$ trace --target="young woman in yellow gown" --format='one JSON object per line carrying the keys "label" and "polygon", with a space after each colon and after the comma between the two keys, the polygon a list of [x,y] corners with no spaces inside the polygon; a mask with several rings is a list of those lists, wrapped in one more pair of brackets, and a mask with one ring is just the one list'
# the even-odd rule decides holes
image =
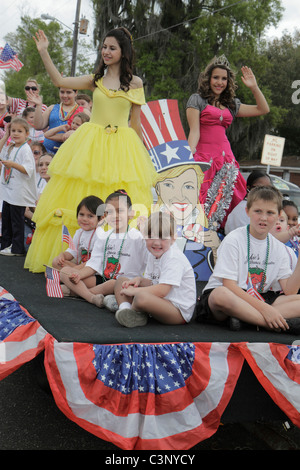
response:
{"label": "young woman in yellow gown", "polygon": [[57,152],[49,167],[50,179],[37,205],[33,219],[36,223],[36,229],[25,262],[25,267],[33,272],[41,272],[45,270],[44,264],[51,265],[52,260],[61,251],[62,241],[62,225],[66,225],[71,235],[77,230],[76,207],[83,198],[90,195],[99,196],[103,201],[110,193],[122,188],[128,193],[134,205],[144,205],[149,210],[152,203],[152,188],[156,175],[151,159],[142,141],[140,118],[140,108],[145,102],[142,80],[132,74],[133,52],[131,36],[125,28],[117,28],[107,33],[102,45],[102,55],[98,70],[94,75],[75,77],[62,77],[54,65],[48,53],[48,41],[43,31],[38,31],[34,38],[36,45],[49,76],[55,86],[76,89],[89,89],[93,91],[93,106],[90,121],[79,127]]}

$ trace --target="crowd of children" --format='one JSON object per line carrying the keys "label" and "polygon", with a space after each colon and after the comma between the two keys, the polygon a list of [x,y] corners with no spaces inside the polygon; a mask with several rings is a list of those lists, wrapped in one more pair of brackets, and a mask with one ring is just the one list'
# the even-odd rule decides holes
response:
{"label": "crowd of children", "polygon": [[[93,195],[84,198],[77,207],[77,220],[79,228],[74,235],[73,245],[53,259],[52,266],[60,272],[61,288],[64,296],[78,296],[100,308],[105,307],[113,312],[118,323],[127,327],[145,326],[151,317],[164,324],[183,324],[190,321],[196,311],[196,320],[203,322],[229,323],[231,329],[237,330],[245,323],[276,331],[284,331],[298,334],[300,330],[300,298],[298,294],[300,287],[300,266],[298,262],[299,241],[298,208],[292,201],[283,199],[279,191],[274,188],[268,175],[260,171],[251,173],[247,181],[247,196],[229,216],[225,227],[226,235],[218,250],[217,261],[212,274],[196,304],[196,285],[194,273],[189,261],[176,245],[176,222],[170,214],[159,212],[151,214],[142,230],[130,227],[130,222],[133,217],[131,197],[123,190],[118,190],[108,196],[105,202]],[[2,213],[2,224],[1,255],[16,256],[24,255],[26,241],[34,231],[34,224],[31,220],[39,197],[49,179],[47,172],[52,156],[46,152],[41,141],[30,141],[30,113],[34,112],[29,108],[6,125],[4,135],[0,141]]]}

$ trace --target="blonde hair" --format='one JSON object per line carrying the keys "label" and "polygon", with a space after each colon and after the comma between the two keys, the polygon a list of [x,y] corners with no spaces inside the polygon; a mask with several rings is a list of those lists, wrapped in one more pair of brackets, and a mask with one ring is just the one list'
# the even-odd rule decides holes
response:
{"label": "blonde hair", "polygon": [[37,79],[32,78],[28,78],[26,81],[25,87],[28,82],[32,82],[35,83],[39,91],[40,91],[40,86],[36,80]]}
{"label": "blonde hair", "polygon": [[169,238],[174,239],[176,234],[176,227],[177,225],[175,219],[172,214],[168,213],[160,212],[154,212],[149,216],[147,220],[143,231],[145,238],[160,239],[167,239]]}

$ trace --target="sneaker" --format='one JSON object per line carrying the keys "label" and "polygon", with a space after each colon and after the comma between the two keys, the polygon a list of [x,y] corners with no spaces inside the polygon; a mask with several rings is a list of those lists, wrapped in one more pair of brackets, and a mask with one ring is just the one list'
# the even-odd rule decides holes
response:
{"label": "sneaker", "polygon": [[11,244],[10,246],[5,248],[0,251],[1,256],[2,255],[9,256],[14,256],[14,255],[11,251]]}
{"label": "sneaker", "polygon": [[93,296],[91,302],[93,304],[100,308],[104,307],[103,306],[103,301],[104,297],[103,294],[97,294]]}
{"label": "sneaker", "polygon": [[289,329],[285,331],[287,333],[296,335],[300,335],[300,317],[296,317],[298,318],[294,318],[286,319],[286,321],[289,327]]}
{"label": "sneaker", "polygon": [[116,300],[116,299],[115,295],[108,295],[104,297],[103,304],[106,308],[112,312],[116,312],[119,308],[119,306]]}
{"label": "sneaker", "polygon": [[242,328],[242,324],[240,320],[238,318],[234,317],[229,317],[229,327],[231,331],[240,331]]}
{"label": "sneaker", "polygon": [[132,309],[128,308],[123,308],[125,309],[117,310],[117,311],[115,315],[116,320],[122,325],[129,328],[140,326],[145,326],[147,323],[149,318],[147,314],[143,312],[138,312]]}
{"label": "sneaker", "polygon": [[11,246],[10,246],[0,251],[1,256],[2,255],[9,256],[24,256],[24,253],[13,253],[11,250]]}

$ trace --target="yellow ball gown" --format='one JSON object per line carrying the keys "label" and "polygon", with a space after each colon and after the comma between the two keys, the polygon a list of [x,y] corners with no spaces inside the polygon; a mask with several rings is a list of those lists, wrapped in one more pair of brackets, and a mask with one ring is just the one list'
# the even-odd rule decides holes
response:
{"label": "yellow ball gown", "polygon": [[143,105],[145,101],[143,88],[131,89],[127,92],[109,90],[102,84],[102,77],[97,83],[93,95],[93,107],[90,121],[81,125],[62,145],[52,160],[48,171],[51,177],[44,190],[37,205],[33,219],[36,223],[36,229],[23,266],[33,272],[45,272],[45,265],[51,265],[53,260],[62,250],[62,224],[66,225],[72,236],[78,228],[76,214],[76,207],[82,199],[90,194],[100,197],[104,202],[108,195],[119,189],[125,189],[132,201],[133,205],[143,205],[150,209],[152,202],[152,194],[151,189],[155,181],[156,173],[150,157],[145,147],[135,131],[127,125],[132,104]]}

